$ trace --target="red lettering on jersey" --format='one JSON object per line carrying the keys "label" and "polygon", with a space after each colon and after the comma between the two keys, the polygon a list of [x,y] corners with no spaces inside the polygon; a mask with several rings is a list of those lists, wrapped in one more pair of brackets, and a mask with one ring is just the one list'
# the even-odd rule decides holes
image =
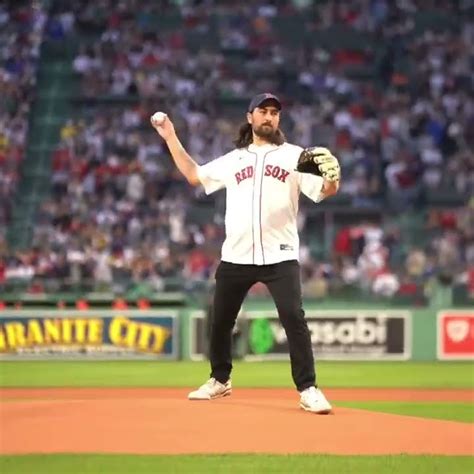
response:
{"label": "red lettering on jersey", "polygon": [[242,181],[249,178],[252,178],[254,174],[254,169],[251,165],[234,174],[238,185]]}
{"label": "red lettering on jersey", "polygon": [[[290,172],[278,166],[267,164],[265,168],[264,176],[270,176],[284,183],[285,183],[288,176],[289,176]],[[254,169],[251,165],[234,174],[238,185],[242,181],[254,177]]]}
{"label": "red lettering on jersey", "polygon": [[278,178],[281,182],[286,182],[286,178],[289,176],[289,172],[283,169],[281,169],[281,172]]}
{"label": "red lettering on jersey", "polygon": [[269,165],[265,165],[265,171],[264,176],[270,176],[282,182],[286,182],[286,178],[289,176],[290,172],[276,165],[276,166],[268,164]]}

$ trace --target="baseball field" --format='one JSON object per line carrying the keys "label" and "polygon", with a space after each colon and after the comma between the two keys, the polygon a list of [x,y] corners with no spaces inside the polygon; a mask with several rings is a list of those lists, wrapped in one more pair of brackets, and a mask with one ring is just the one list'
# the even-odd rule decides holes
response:
{"label": "baseball field", "polygon": [[0,473],[70,473],[245,472],[458,473],[474,473],[474,366],[466,362],[320,362],[317,366],[320,385],[334,406],[334,414],[326,416],[313,415],[298,409],[298,395],[292,385],[288,362],[235,363],[232,396],[210,402],[190,402],[185,398],[188,390],[204,382],[208,374],[208,363],[186,362],[117,361],[112,362],[44,361],[1,362],[0,369]]}

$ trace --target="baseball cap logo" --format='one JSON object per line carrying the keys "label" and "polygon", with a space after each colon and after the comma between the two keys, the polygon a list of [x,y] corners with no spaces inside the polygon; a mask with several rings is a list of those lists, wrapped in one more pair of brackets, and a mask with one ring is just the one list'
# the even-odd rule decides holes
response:
{"label": "baseball cap logo", "polygon": [[447,334],[450,340],[454,342],[458,343],[464,340],[468,336],[469,330],[469,322],[465,319],[459,319],[455,320],[447,322]]}

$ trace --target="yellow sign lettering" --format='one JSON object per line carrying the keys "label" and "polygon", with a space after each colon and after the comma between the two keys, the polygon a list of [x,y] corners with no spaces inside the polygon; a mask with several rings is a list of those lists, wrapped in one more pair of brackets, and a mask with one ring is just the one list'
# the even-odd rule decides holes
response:
{"label": "yellow sign lettering", "polygon": [[[39,318],[28,318],[24,322],[14,321],[0,325],[0,352],[13,351],[19,348],[61,344],[100,345],[104,343],[104,333],[105,321],[101,318],[58,318],[53,319]],[[123,316],[117,316],[110,321],[107,338],[115,346],[127,348],[142,352],[162,353],[171,332],[168,328],[127,318]]]}
{"label": "yellow sign lettering", "polygon": [[109,327],[109,337],[111,341],[114,345],[121,346],[125,344],[124,339],[125,326],[126,326],[128,320],[125,318],[119,317],[113,319]]}
{"label": "yellow sign lettering", "polygon": [[103,342],[103,319],[88,319],[88,342],[91,344],[98,345]]}
{"label": "yellow sign lettering", "polygon": [[58,319],[45,319],[43,323],[44,325],[44,335],[45,343],[48,344],[55,343],[59,343],[61,339],[60,320]]}
{"label": "yellow sign lettering", "polygon": [[139,328],[140,328],[137,344],[138,349],[142,351],[146,351],[149,349],[151,336],[153,331],[153,326],[149,324],[142,323]]}
{"label": "yellow sign lettering", "polygon": [[62,342],[65,344],[71,344],[73,340],[72,329],[73,331],[73,320],[67,318],[63,318],[61,322],[62,322]]}
{"label": "yellow sign lettering", "polygon": [[5,335],[4,330],[2,326],[0,326],[0,352],[5,352],[7,349],[7,344]]}
{"label": "yellow sign lettering", "polygon": [[44,343],[44,338],[41,326],[39,320],[33,319],[35,320],[29,320],[27,324],[27,345],[32,346]]}
{"label": "yellow sign lettering", "polygon": [[79,343],[80,344],[85,344],[86,342],[86,334],[87,320],[85,319],[76,319],[75,321],[74,319],[75,327],[75,342]]}
{"label": "yellow sign lettering", "polygon": [[164,346],[167,340],[170,335],[170,331],[167,329],[163,327],[159,326],[153,326],[154,342],[154,343],[151,349],[152,352],[160,353],[163,352]]}
{"label": "yellow sign lettering", "polygon": [[13,348],[25,346],[26,342],[25,330],[25,326],[21,323],[7,323],[5,326],[8,344],[12,350]]}
{"label": "yellow sign lettering", "polygon": [[136,345],[136,341],[139,328],[138,324],[129,320],[127,320],[126,333],[124,343],[126,347],[131,348],[135,347]]}

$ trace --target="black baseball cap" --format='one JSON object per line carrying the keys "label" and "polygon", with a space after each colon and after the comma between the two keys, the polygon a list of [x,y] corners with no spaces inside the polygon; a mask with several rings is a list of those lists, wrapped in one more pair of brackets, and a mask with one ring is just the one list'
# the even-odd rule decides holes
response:
{"label": "black baseball cap", "polygon": [[257,95],[251,100],[251,101],[248,108],[248,112],[250,113],[256,108],[261,106],[264,102],[269,101],[273,101],[278,109],[279,110],[283,109],[282,108],[281,102],[278,97],[273,94],[269,93],[262,93]]}

